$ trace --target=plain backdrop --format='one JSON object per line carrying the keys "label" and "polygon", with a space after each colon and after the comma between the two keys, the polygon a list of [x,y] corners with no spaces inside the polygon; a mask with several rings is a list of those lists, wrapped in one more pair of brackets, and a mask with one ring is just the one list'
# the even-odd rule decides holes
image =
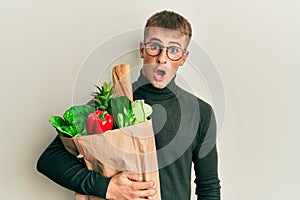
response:
{"label": "plain backdrop", "polygon": [[[69,200],[74,199],[73,192],[59,186],[36,171],[36,162],[39,156],[55,136],[55,132],[48,122],[49,117],[53,115],[61,115],[72,103],[73,86],[82,63],[93,49],[102,42],[124,31],[143,27],[146,19],[155,12],[164,9],[175,10],[189,19],[193,27],[193,40],[203,47],[216,66],[224,84],[226,99],[226,114],[222,132],[218,139],[219,167],[223,200],[266,200],[299,199],[298,184],[300,163],[298,154],[299,150],[299,106],[300,98],[299,79],[300,27],[299,0],[240,0],[160,1],[156,0],[148,1],[55,0],[49,1],[42,0],[6,1],[0,0],[0,85],[1,89],[0,120],[1,135],[0,146],[1,153],[0,188],[1,199],[18,200]],[[189,81],[200,86],[197,95],[206,99],[209,93],[202,85],[202,81],[191,77]],[[191,74],[187,65],[182,68],[182,74]]]}

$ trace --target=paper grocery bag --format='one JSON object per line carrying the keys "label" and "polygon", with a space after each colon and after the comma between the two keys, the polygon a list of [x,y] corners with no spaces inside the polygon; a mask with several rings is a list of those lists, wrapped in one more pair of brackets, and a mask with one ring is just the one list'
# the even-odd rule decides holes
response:
{"label": "paper grocery bag", "polygon": [[[153,199],[160,200],[160,186],[158,168],[156,149],[154,136],[151,119],[135,125],[108,131],[102,134],[97,134],[84,136],[73,138],[60,137],[67,151],[79,158],[82,158],[87,168],[90,170],[96,171],[106,177],[111,177],[121,171],[127,171],[142,174],[144,180],[154,180],[157,189],[157,193]],[[76,200],[99,200],[103,198],[87,195],[76,194]]]}

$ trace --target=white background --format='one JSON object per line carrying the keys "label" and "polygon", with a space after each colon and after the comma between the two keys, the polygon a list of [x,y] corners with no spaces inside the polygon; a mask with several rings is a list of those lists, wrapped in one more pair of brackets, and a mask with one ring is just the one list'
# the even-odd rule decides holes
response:
{"label": "white background", "polygon": [[[55,132],[48,122],[50,115],[61,115],[72,103],[73,86],[78,72],[83,61],[98,44],[123,31],[143,27],[146,19],[156,11],[167,9],[175,10],[187,17],[193,25],[193,40],[203,47],[214,62],[222,78],[226,95],[226,117],[222,133],[218,140],[220,164],[219,171],[221,180],[223,200],[266,200],[299,199],[300,195],[298,191],[300,162],[298,154],[299,132],[298,128],[300,92],[299,88],[300,18],[299,12],[300,4],[298,0],[268,0],[184,1],[180,0],[166,1],[144,1],[56,0],[48,1],[42,0],[6,1],[0,0],[0,85],[1,89],[0,120],[1,135],[0,146],[1,153],[0,188],[1,199],[46,200],[69,200],[74,199],[73,193],[57,185],[36,171],[36,162],[38,157],[55,136]],[[207,90],[199,95],[207,98]],[[199,80],[191,80],[196,85]]]}

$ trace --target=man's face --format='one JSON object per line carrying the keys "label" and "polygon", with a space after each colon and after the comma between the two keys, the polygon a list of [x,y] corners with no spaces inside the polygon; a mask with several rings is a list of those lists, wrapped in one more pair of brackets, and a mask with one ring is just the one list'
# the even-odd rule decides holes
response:
{"label": "man's face", "polygon": [[[143,60],[143,64],[142,73],[149,81],[154,87],[161,89],[167,86],[174,77],[179,67],[183,65],[189,53],[184,51],[183,55],[180,59],[175,61],[170,59],[167,55],[166,48],[163,49],[159,55],[155,56],[148,55],[143,44],[151,42],[151,44],[156,44],[152,46],[154,48],[158,46],[171,47],[179,48],[183,50],[187,47],[186,46],[187,36],[180,35],[177,31],[160,28],[151,28],[148,33],[144,41],[140,43],[140,55]],[[169,50],[172,51],[172,49]]]}

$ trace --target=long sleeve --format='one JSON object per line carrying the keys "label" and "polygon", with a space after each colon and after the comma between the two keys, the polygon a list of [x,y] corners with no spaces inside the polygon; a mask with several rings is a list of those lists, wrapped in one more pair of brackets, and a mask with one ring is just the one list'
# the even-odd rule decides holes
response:
{"label": "long sleeve", "polygon": [[72,155],[66,151],[59,137],[56,137],[53,141],[42,154],[38,160],[37,165],[37,170],[46,176],[53,181],[62,186],[69,189],[81,194],[92,195],[101,197],[105,198],[106,193],[110,178],[106,178],[95,172],[89,170]]}
{"label": "long sleeve", "polygon": [[[196,193],[198,197],[198,200],[220,200],[220,182],[218,176],[218,160],[216,144],[216,124],[214,114],[212,110],[211,110],[210,114],[202,116],[202,125],[200,129],[202,132],[200,141],[197,147],[194,151],[193,156],[194,167],[196,179],[195,178],[196,188]],[[205,134],[202,133],[205,132]]]}

